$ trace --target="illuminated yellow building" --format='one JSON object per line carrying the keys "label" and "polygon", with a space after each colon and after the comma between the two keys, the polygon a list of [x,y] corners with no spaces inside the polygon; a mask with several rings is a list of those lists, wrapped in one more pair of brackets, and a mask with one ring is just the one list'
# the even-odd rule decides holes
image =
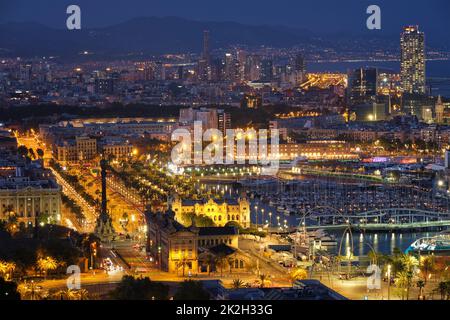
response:
{"label": "illuminated yellow building", "polygon": [[215,255],[226,254],[229,259],[233,260],[229,267],[236,271],[243,270],[249,262],[241,253],[238,249],[238,230],[234,227],[198,227],[194,225],[187,227],[176,221],[174,212],[170,210],[165,213],[147,213],[148,244],[150,253],[157,267],[164,271],[175,274],[182,274],[187,275],[210,271],[211,266],[206,266],[211,259],[208,259],[208,255]]}
{"label": "illuminated yellow building", "polygon": [[75,140],[71,140],[63,141],[62,144],[56,146],[56,156],[58,161],[63,162],[74,162],[82,160],[92,160],[97,154],[97,139],[85,136],[75,137]]}
{"label": "illuminated yellow building", "polygon": [[116,160],[123,160],[129,158],[133,155],[133,147],[131,144],[123,143],[108,143],[110,144],[103,145],[102,149],[104,155],[109,155],[113,156]]}
{"label": "illuminated yellow building", "polygon": [[245,198],[240,198],[237,200],[217,200],[213,199],[205,200],[183,200],[176,197],[172,203],[172,209],[175,213],[175,218],[178,222],[186,224],[185,220],[185,216],[192,214],[199,216],[205,216],[210,218],[216,226],[224,226],[229,222],[235,222],[245,228],[250,227],[250,202]]}
{"label": "illuminated yellow building", "polygon": [[0,221],[7,220],[11,214],[15,214],[19,224],[24,222],[25,226],[29,224],[34,226],[38,217],[43,216],[47,218],[47,223],[56,223],[60,221],[61,215],[61,188],[52,179],[35,180],[31,180],[27,177],[13,177],[15,178],[0,179]]}
{"label": "illuminated yellow building", "polygon": [[174,273],[182,266],[186,272],[192,272],[198,270],[198,250],[197,245],[198,231],[196,227],[188,228],[174,220],[173,212],[170,211],[166,213],[156,213],[158,214],[149,213],[147,217],[148,231],[148,237],[150,253],[154,260],[156,265],[162,270]]}
{"label": "illuminated yellow building", "polygon": [[280,144],[279,147],[278,156],[280,161],[293,160],[300,157],[304,157],[311,160],[347,160],[358,159],[359,155],[355,151],[349,144],[344,141],[323,140],[321,141],[315,141],[299,144]]}

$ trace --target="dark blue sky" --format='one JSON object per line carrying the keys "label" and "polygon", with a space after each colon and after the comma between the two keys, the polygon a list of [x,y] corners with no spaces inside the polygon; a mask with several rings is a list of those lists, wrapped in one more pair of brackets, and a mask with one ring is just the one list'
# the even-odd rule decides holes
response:
{"label": "dark blue sky", "polygon": [[450,14],[450,1],[446,0],[328,0],[173,0],[125,0],[121,1],[105,0],[0,0],[0,22],[13,21],[35,21],[61,28],[65,27],[65,8],[70,4],[79,4],[82,11],[82,27],[93,27],[109,25],[124,21],[137,16],[176,16],[199,20],[222,21],[233,21],[250,24],[277,24],[304,28],[319,33],[333,33],[337,32],[360,33],[365,31],[365,23],[367,16],[365,12],[368,5],[377,4],[382,8],[382,32],[388,34],[399,34],[402,25],[409,24],[419,24],[426,33],[430,40],[450,43],[450,25],[448,21]]}

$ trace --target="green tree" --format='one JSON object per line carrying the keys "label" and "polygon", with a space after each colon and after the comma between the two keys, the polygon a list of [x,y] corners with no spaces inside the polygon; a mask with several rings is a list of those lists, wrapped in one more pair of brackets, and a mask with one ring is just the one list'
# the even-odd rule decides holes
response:
{"label": "green tree", "polygon": [[259,275],[260,287],[263,288],[264,288],[268,279],[267,275],[263,274],[261,274]]}
{"label": "green tree", "polygon": [[43,158],[44,156],[44,151],[41,149],[39,147],[36,151],[37,154],[39,158]]}
{"label": "green tree", "polygon": [[202,284],[201,283],[197,281],[188,280],[181,283],[174,296],[174,300],[209,300],[210,296],[208,292],[204,289]]}
{"label": "green tree", "polygon": [[306,269],[300,268],[295,268],[290,274],[290,278],[292,282],[293,283],[294,283],[298,280],[303,280],[308,278],[308,273]]}
{"label": "green tree", "polygon": [[402,301],[406,296],[406,300],[409,300],[409,292],[412,285],[413,275],[413,273],[408,271],[403,271],[399,273],[398,274],[395,280],[395,283],[398,288],[401,289],[401,293]]}
{"label": "green tree", "polygon": [[435,265],[435,260],[433,256],[427,256],[422,258],[421,258],[419,266],[425,285],[426,285],[429,278],[433,273],[436,270]]}
{"label": "green tree", "polygon": [[216,255],[210,254],[212,253],[207,253],[206,257],[204,259],[205,264],[206,262],[208,274],[209,276],[214,268],[215,268],[217,260],[215,256]]}
{"label": "green tree", "polygon": [[182,271],[182,277],[185,277],[185,274],[186,268],[189,264],[189,260],[183,255],[180,260],[176,262],[177,271],[177,273],[180,268]]}
{"label": "green tree", "polygon": [[368,254],[368,256],[371,262],[371,264],[378,265],[380,258],[381,255],[379,254],[375,251],[374,250],[370,250]]}
{"label": "green tree", "polygon": [[23,145],[22,145],[18,147],[17,151],[18,155],[22,157],[23,158],[27,156],[29,151],[27,147]]}
{"label": "green tree", "polygon": [[216,267],[217,265],[220,269],[221,278],[223,275],[223,270],[228,264],[227,257],[225,253],[219,252],[216,256]]}
{"label": "green tree", "polygon": [[31,148],[29,148],[28,152],[30,156],[32,159],[36,159],[36,155],[33,149]]}
{"label": "green tree", "polygon": [[416,284],[416,287],[419,288],[418,300],[419,299],[422,297],[424,286],[425,288],[425,281],[423,280],[418,280]]}
{"label": "green tree", "polygon": [[445,300],[449,295],[450,287],[450,282],[446,281],[440,281],[438,285],[437,290],[440,294],[441,296],[441,300]]}
{"label": "green tree", "polygon": [[57,269],[58,265],[58,261],[52,257],[50,256],[46,256],[48,257],[42,257],[37,260],[37,269],[38,269],[42,272],[44,272],[44,276],[47,276],[48,273]]}
{"label": "green tree", "polygon": [[244,287],[244,283],[243,281],[239,279],[234,279],[236,280],[233,280],[232,286],[234,289],[238,289]]}
{"label": "green tree", "polygon": [[161,283],[151,281],[148,277],[142,278],[136,278],[127,275],[122,278],[122,281],[118,285],[115,290],[110,293],[111,298],[118,300],[167,300],[168,298],[169,287]]}

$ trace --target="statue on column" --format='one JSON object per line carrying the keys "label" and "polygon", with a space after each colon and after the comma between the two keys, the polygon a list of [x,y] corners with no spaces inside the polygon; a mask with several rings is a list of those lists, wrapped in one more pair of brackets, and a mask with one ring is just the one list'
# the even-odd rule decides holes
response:
{"label": "statue on column", "polygon": [[107,160],[103,159],[100,161],[101,171],[102,197],[100,213],[97,219],[94,233],[103,241],[110,241],[114,239],[116,235],[115,231],[112,224],[112,220],[107,209],[107,201],[106,178],[106,174]]}

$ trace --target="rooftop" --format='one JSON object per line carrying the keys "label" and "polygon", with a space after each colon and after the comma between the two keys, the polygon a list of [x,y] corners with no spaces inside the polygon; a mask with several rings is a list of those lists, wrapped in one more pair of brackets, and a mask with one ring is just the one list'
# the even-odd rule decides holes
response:
{"label": "rooftop", "polygon": [[200,227],[199,230],[199,236],[206,236],[225,235],[238,235],[238,230],[236,227],[230,226],[232,227]]}

